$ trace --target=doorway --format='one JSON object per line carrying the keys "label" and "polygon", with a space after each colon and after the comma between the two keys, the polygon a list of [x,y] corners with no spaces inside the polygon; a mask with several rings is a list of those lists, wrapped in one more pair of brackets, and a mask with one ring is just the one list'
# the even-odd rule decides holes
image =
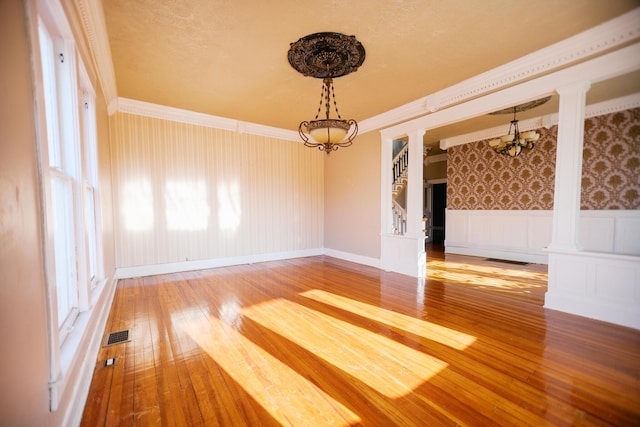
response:
{"label": "doorway", "polygon": [[447,190],[447,183],[440,183],[438,184],[433,184],[433,188],[432,195],[433,199],[432,208],[432,229],[433,243],[440,245],[444,244],[445,238],[445,227],[446,217],[445,213],[447,202],[446,196]]}

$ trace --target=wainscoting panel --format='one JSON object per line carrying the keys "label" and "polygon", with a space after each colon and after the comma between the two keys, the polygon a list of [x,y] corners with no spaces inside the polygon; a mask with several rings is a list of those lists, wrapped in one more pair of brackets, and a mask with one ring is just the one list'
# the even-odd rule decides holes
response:
{"label": "wainscoting panel", "polygon": [[504,210],[446,210],[446,237],[445,248],[446,252],[468,255],[491,257],[528,262],[547,263],[547,256],[543,249],[549,244],[551,237],[551,228],[552,220],[551,211],[530,210],[526,211]]}
{"label": "wainscoting panel", "polygon": [[[446,252],[476,256],[497,257],[505,259],[541,263],[547,263],[547,253],[545,249],[551,241],[552,231],[552,210],[446,210]],[[593,252],[640,256],[640,210],[612,210],[592,211],[581,211],[579,241],[585,251]]]}
{"label": "wainscoting panel", "polygon": [[229,258],[247,257],[253,255],[294,252],[323,248],[323,165],[324,157],[316,150],[310,150],[295,142],[126,113],[118,113],[111,117],[114,210],[117,262],[117,268]]}
{"label": "wainscoting panel", "polygon": [[545,296],[545,307],[635,328],[640,330],[640,257],[632,256],[586,252],[563,253],[559,252],[549,252],[549,279],[548,290]]}

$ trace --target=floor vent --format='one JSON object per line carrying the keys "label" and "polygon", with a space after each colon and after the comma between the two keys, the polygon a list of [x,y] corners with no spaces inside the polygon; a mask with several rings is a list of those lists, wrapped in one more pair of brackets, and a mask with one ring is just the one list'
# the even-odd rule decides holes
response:
{"label": "floor vent", "polygon": [[516,261],[510,260],[506,260],[494,258],[488,258],[484,260],[487,261],[497,262],[511,264],[524,266],[530,264],[527,262]]}
{"label": "floor vent", "polygon": [[122,330],[124,331],[119,331],[110,333],[107,338],[103,346],[105,346],[104,347],[129,341],[129,330]]}

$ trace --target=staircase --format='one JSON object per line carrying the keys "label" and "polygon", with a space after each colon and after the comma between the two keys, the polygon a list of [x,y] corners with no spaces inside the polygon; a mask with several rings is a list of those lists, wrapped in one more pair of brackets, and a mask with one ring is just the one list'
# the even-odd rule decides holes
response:
{"label": "staircase", "polygon": [[394,234],[403,235],[406,231],[406,188],[408,180],[408,145],[407,143],[393,159],[393,171],[392,194],[392,230]]}

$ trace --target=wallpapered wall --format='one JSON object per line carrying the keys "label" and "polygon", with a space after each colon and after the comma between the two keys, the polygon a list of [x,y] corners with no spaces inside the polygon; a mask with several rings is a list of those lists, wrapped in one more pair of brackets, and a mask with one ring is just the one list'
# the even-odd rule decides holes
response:
{"label": "wallpapered wall", "polygon": [[[447,175],[447,209],[476,210],[551,210],[553,206],[557,126],[553,126],[548,129],[542,128],[537,130],[542,136],[532,151],[524,151],[520,156],[513,158],[496,153],[488,145],[488,139],[449,148]],[[628,110],[592,118],[585,120],[585,132],[581,202],[581,210],[640,209],[640,108]]]}

